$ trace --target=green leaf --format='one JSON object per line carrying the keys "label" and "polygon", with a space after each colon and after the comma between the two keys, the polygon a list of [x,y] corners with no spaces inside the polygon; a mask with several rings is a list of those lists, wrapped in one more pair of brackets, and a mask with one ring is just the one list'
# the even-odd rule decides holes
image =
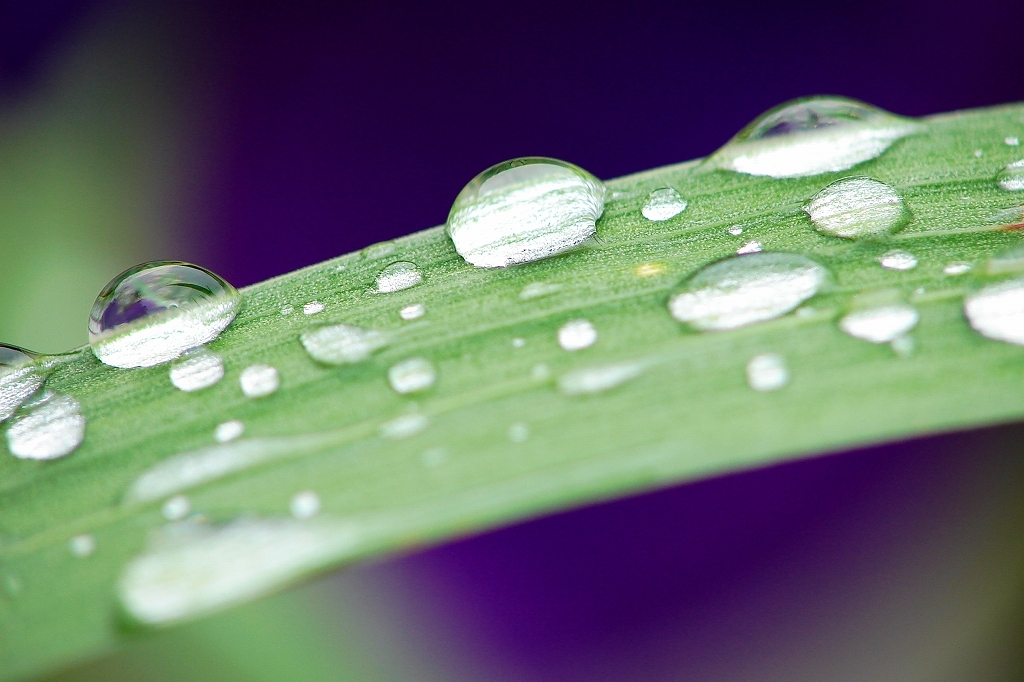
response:
{"label": "green leaf", "polygon": [[[182,492],[213,529],[271,528],[272,550],[283,537],[308,556],[301,567],[309,573],[376,554],[422,545],[584,503],[860,444],[1010,420],[1024,416],[1024,348],[983,338],[963,319],[964,294],[1012,274],[985,267],[988,259],[1017,245],[1023,194],[1000,190],[994,176],[1022,153],[1003,139],[1024,134],[1024,107],[1016,105],[927,118],[927,129],[850,171],[783,180],[700,170],[694,161],[608,182],[616,193],[598,224],[598,239],[560,257],[500,270],[473,269],[458,256],[440,227],[246,288],[244,307],[233,325],[208,347],[223,356],[228,375],[218,385],[190,395],[172,388],[166,367],[123,371],[104,366],[86,348],[59,359],[47,386],[77,398],[88,421],[86,440],[74,454],[52,463],[0,458],[0,660],[5,677],[15,677],[109,649],[129,637],[134,626],[118,596],[118,581],[133,558],[157,546],[151,536],[166,524],[159,507],[172,492]],[[679,281],[752,240],[768,251],[804,254],[830,270],[832,282],[799,313],[731,331],[697,332],[672,320],[665,304]],[[844,176],[869,176],[898,189],[914,219],[888,240],[848,241],[818,233],[800,208],[820,189]],[[907,300],[921,315],[910,354],[853,338],[838,330],[837,321],[852,305],[869,298]],[[316,363],[299,342],[302,331],[328,322],[384,331],[391,342],[362,362],[336,367]],[[228,454],[241,464],[232,471],[180,489],[152,487],[139,477],[177,454],[196,451]],[[435,386],[412,397],[399,395],[388,385],[387,368],[412,357],[426,358],[438,371]],[[745,376],[748,360],[766,352],[783,357],[791,375],[788,385],[771,392],[752,391]],[[684,213],[662,223],[645,220],[639,210],[650,190],[671,186],[690,202]],[[420,285],[391,294],[374,294],[374,278],[386,265],[398,260],[415,262],[425,277]],[[243,369],[257,362],[277,367],[282,386],[269,397],[246,399],[237,382]],[[581,317],[591,321],[599,336],[595,345],[572,353],[560,348],[555,335],[562,324]],[[315,490],[323,505],[318,517],[305,521],[288,520],[289,500],[301,490]],[[895,246],[915,254],[918,266],[905,272],[880,267],[879,256]],[[245,423],[243,439],[217,447],[213,429],[229,418]],[[68,549],[70,539],[83,533],[95,538],[95,552],[78,559]],[[594,367],[615,387],[592,394],[578,387]],[[414,302],[426,306],[424,317],[403,322],[397,311]],[[974,265],[965,275],[942,272],[954,260]],[[306,317],[302,305],[323,302],[324,311]]]}

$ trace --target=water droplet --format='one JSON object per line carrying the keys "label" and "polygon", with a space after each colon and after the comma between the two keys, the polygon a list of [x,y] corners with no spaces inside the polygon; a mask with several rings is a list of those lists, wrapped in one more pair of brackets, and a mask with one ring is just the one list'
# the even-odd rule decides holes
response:
{"label": "water droplet", "polygon": [[430,388],[436,382],[436,372],[432,364],[426,359],[419,357],[414,357],[402,361],[392,366],[388,371],[388,380],[393,389],[400,394],[406,394],[420,391]]}
{"label": "water droplet", "polygon": [[436,467],[445,463],[449,457],[448,451],[442,447],[434,447],[423,452],[421,456],[421,460],[424,465],[430,467]]}
{"label": "water droplet", "polygon": [[380,426],[379,433],[382,438],[393,440],[397,440],[407,438],[423,432],[429,425],[429,420],[427,416],[419,413],[410,413],[412,414],[403,415],[390,421],[386,422]]}
{"label": "water droplet", "polygon": [[507,435],[510,441],[514,443],[522,443],[527,441],[530,436],[530,430],[528,425],[520,422],[521,423],[514,423],[508,428]]}
{"label": "water droplet", "polygon": [[843,317],[839,323],[840,329],[851,336],[878,344],[891,342],[905,334],[915,327],[919,320],[919,314],[914,307],[904,304],[895,304],[875,307],[852,312]]}
{"label": "water droplet", "polygon": [[220,424],[215,428],[214,435],[215,440],[220,443],[224,443],[232,441],[243,435],[245,428],[244,424],[239,420],[230,420]]}
{"label": "water droplet", "polygon": [[641,211],[642,215],[650,221],[665,221],[681,213],[687,206],[687,202],[674,188],[666,187],[652,191]]}
{"label": "water droplet", "polygon": [[180,262],[158,261],[140,265],[125,271],[109,282],[99,294],[90,313],[89,335],[93,353],[105,364],[121,368],[149,367],[172,361],[186,351],[206,344],[214,340],[227,328],[238,312],[242,297],[232,286],[213,273],[198,266]]}
{"label": "water droplet", "polygon": [[534,282],[524,286],[519,295],[520,299],[525,300],[546,296],[554,293],[562,289],[562,285],[542,282]]}
{"label": "water droplet", "polygon": [[822,266],[803,256],[783,253],[760,253],[732,257],[703,268],[687,282],[685,291],[676,294],[669,300],[669,310],[674,318],[699,330],[727,330],[776,318],[792,310],[816,294],[828,278],[828,271]]}
{"label": "water droplet", "polygon": [[657,263],[644,263],[634,267],[634,272],[638,277],[645,278],[649,278],[663,274],[666,270],[665,264]]}
{"label": "water droplet", "polygon": [[214,385],[222,379],[225,373],[222,357],[204,348],[199,348],[187,352],[172,364],[169,374],[172,384],[180,390],[187,392],[194,392]]}
{"label": "water droplet", "polygon": [[816,230],[822,234],[851,239],[874,237],[893,233],[909,222],[911,215],[898,193],[885,183],[867,177],[851,177],[838,180],[819,191],[803,209],[809,216]]}
{"label": "water droplet", "polygon": [[646,368],[647,364],[636,362],[624,362],[602,366],[586,368],[575,370],[561,376],[558,381],[558,386],[563,394],[572,396],[594,394],[609,390],[632,380],[641,375]]}
{"label": "water droplet", "polygon": [[312,301],[303,305],[303,314],[309,316],[317,314],[321,312],[326,308],[324,303],[317,301]]}
{"label": "water droplet", "polygon": [[69,549],[73,556],[80,558],[85,558],[91,555],[96,550],[96,543],[94,537],[89,534],[82,534],[71,538],[68,544]]}
{"label": "water droplet", "polygon": [[377,293],[391,293],[407,289],[420,284],[423,279],[422,274],[414,263],[403,261],[398,261],[387,266],[380,272],[376,279]]}
{"label": "water droplet", "polygon": [[539,260],[569,250],[594,235],[596,221],[603,214],[606,189],[601,181],[577,166],[559,160],[541,157],[523,157],[495,165],[478,175],[460,192],[453,205],[447,221],[447,229],[457,251],[467,262],[478,267],[500,267]]}
{"label": "water droplet", "polygon": [[566,351],[575,351],[587,348],[593,345],[596,341],[598,337],[597,332],[592,323],[585,319],[575,319],[564,324],[558,329],[557,336],[559,345]]}
{"label": "water droplet", "polygon": [[738,236],[742,235],[743,231],[744,231],[742,227],[738,225],[734,225],[727,230],[730,235],[734,236]]}
{"label": "water droplet", "polygon": [[985,155],[984,154],[983,150],[979,149],[975,149],[977,150],[974,150],[974,156],[977,158],[981,158]]}
{"label": "water droplet", "polygon": [[845,170],[879,156],[896,141],[924,129],[921,124],[857,101],[835,97],[815,97],[788,102],[767,112],[750,124],[705,161],[705,165],[752,175],[780,178],[800,177]]}
{"label": "water droplet", "polygon": [[514,337],[511,343],[514,348],[523,348],[526,344],[526,340],[521,337]]}
{"label": "water droplet", "polygon": [[892,349],[899,357],[908,357],[913,353],[915,346],[915,341],[910,335],[903,335],[894,339],[889,343]]}
{"label": "water droplet", "polygon": [[739,255],[754,253],[758,253],[762,251],[762,244],[758,241],[748,241],[735,251]]}
{"label": "water droplet", "polygon": [[996,180],[1000,188],[1007,191],[1019,191],[1024,190],[1024,159],[1010,164],[1001,172],[997,176]]}
{"label": "water droplet", "polygon": [[985,266],[986,273],[993,275],[1019,272],[1024,269],[1024,244],[1020,244],[1014,247],[990,257]]}
{"label": "water droplet", "polygon": [[784,358],[774,353],[767,353],[756,356],[749,361],[746,367],[747,380],[750,387],[757,391],[766,392],[780,389],[788,384],[790,376]]}
{"label": "water droplet", "polygon": [[289,503],[289,510],[294,518],[302,520],[311,518],[320,512],[321,505],[321,501],[318,495],[314,491],[306,490],[295,494],[291,499]]}
{"label": "water droplet", "polygon": [[551,374],[550,367],[544,363],[538,363],[531,368],[531,378],[536,381],[545,381],[550,378]]}
{"label": "water droplet", "polygon": [[280,313],[281,315],[286,316],[291,315],[294,311],[294,307],[289,305],[281,308]]}
{"label": "water droplet", "polygon": [[309,354],[314,360],[328,364],[336,365],[360,362],[369,358],[372,353],[390,343],[390,335],[376,330],[368,330],[347,324],[339,324],[308,329],[300,335],[301,342]]}
{"label": "water droplet", "polygon": [[426,311],[425,305],[421,303],[416,303],[402,307],[399,312],[399,316],[404,320],[409,321],[417,319],[423,316]]}
{"label": "water droplet", "polygon": [[943,269],[944,274],[952,276],[958,275],[966,273],[972,269],[971,263],[960,261],[955,261],[946,265]]}
{"label": "water droplet", "polygon": [[912,254],[906,251],[896,249],[885,252],[879,259],[879,262],[883,268],[894,270],[903,271],[909,270],[915,268],[918,263],[917,258]]}
{"label": "water droplet", "polygon": [[164,502],[161,508],[161,512],[164,518],[170,521],[177,521],[186,517],[191,510],[191,504],[188,498],[184,495],[175,495]]}
{"label": "water droplet", "polygon": [[280,384],[279,374],[276,368],[263,364],[255,364],[246,368],[241,374],[239,380],[242,392],[246,397],[255,398],[267,396],[276,392]]}
{"label": "water droplet", "polygon": [[352,526],[331,521],[308,521],[243,518],[216,529],[194,524],[176,524],[161,529],[151,541],[148,549],[128,563],[121,575],[118,585],[118,597],[126,612],[142,624],[166,624],[200,616],[254,598],[349,554],[356,545],[358,535]]}
{"label": "water droplet", "polygon": [[368,246],[364,251],[364,256],[366,260],[375,260],[393,255],[396,251],[396,246],[394,242],[390,241],[386,241]]}
{"label": "water droplet", "polygon": [[79,403],[69,396],[48,391],[40,397],[25,404],[8,427],[6,435],[10,452],[17,457],[23,459],[46,460],[56,459],[71,454],[81,443],[85,435],[86,420],[80,411]]}
{"label": "water droplet", "polygon": [[1020,139],[1015,136],[1008,136],[1004,138],[1004,143],[1009,146],[1020,146]]}
{"label": "water droplet", "polygon": [[44,377],[35,366],[33,356],[23,349],[0,343],[0,422],[9,418],[22,404],[26,400],[42,387],[44,381]]}
{"label": "water droplet", "polygon": [[965,314],[973,328],[985,337],[1024,346],[1024,279],[1014,279],[985,287],[965,298],[964,309]]}

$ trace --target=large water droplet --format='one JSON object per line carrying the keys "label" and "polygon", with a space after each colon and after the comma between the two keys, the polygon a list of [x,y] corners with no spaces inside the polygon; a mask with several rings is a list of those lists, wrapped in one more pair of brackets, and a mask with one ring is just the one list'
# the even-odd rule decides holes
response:
{"label": "large water droplet", "polygon": [[386,266],[378,275],[376,281],[377,293],[392,293],[413,287],[421,283],[423,279],[422,273],[414,263],[403,261],[399,261]]}
{"label": "large water droplet", "polygon": [[44,381],[44,377],[35,365],[33,357],[26,350],[0,343],[0,422],[6,420],[16,411],[18,407],[41,387]]}
{"label": "large water droplet", "polygon": [[467,184],[455,200],[447,221],[447,229],[458,253],[469,263],[478,267],[500,267],[539,260],[563,252],[580,244],[594,234],[596,221],[603,214],[606,189],[601,181],[577,166],[563,161],[541,157],[524,157],[501,163],[487,169]]}
{"label": "large water droplet", "polygon": [[640,376],[647,367],[646,363],[636,362],[624,362],[603,366],[586,368],[575,370],[561,376],[558,381],[558,386],[563,394],[572,396],[592,394],[603,392],[619,386]]}
{"label": "large water droplet", "polygon": [[186,351],[214,340],[234,319],[241,301],[240,295],[232,286],[216,275],[198,266],[180,262],[158,261],[136,266],[118,275],[103,288],[93,305],[89,325],[90,342],[94,353],[105,364],[121,368],[150,367],[173,360]]}
{"label": "large water droplet", "polygon": [[244,369],[239,378],[240,387],[245,396],[251,398],[263,397],[275,393],[279,387],[280,381],[278,370],[272,366],[263,364],[254,364]]}
{"label": "large water droplet", "polygon": [[897,140],[924,129],[922,124],[857,101],[838,97],[817,97],[788,102],[767,112],[750,124],[705,161],[705,165],[752,175],[780,178],[800,177],[845,170],[879,156]]}
{"label": "large water droplet", "polygon": [[368,330],[351,325],[339,324],[306,330],[300,336],[301,343],[313,359],[323,363],[335,365],[360,362],[370,357],[373,352],[387,345],[391,337],[382,331]]}
{"label": "large water droplet", "polygon": [[154,537],[146,551],[132,560],[123,570],[118,585],[118,596],[126,612],[141,623],[153,625],[166,624],[200,616],[224,607],[249,600],[344,556],[354,548],[358,536],[352,526],[331,521],[245,518],[217,528],[209,528],[194,524],[177,524],[163,529]]}
{"label": "large water droplet", "polygon": [[393,389],[398,393],[405,394],[421,391],[431,387],[435,383],[437,375],[433,365],[426,359],[419,357],[415,357],[398,362],[388,370],[388,380]]}
{"label": "large water droplet", "polygon": [[839,180],[820,190],[804,208],[816,230],[827,235],[851,239],[873,237],[893,233],[909,222],[911,215],[898,193],[887,184],[867,177],[851,177]]}
{"label": "large water droplet", "polygon": [[585,319],[576,319],[563,324],[558,330],[557,336],[559,345],[565,350],[570,351],[575,351],[587,348],[593,345],[596,341],[598,337],[598,333],[592,323]]}
{"label": "large water droplet", "polygon": [[73,397],[48,391],[41,396],[25,405],[8,427],[6,435],[9,449],[12,454],[21,459],[50,460],[66,456],[75,450],[84,439],[86,420],[81,413],[79,404]]}
{"label": "large water droplet", "polygon": [[702,269],[687,282],[685,291],[676,294],[669,300],[669,310],[676,320],[687,323],[699,330],[727,330],[776,318],[792,310],[815,294],[828,279],[828,271],[822,266],[803,256],[783,253],[758,253],[733,257],[713,264]]}
{"label": "large water droplet", "polygon": [[875,307],[852,312],[843,317],[839,323],[840,329],[851,336],[878,344],[891,342],[904,335],[916,326],[919,320],[919,314],[915,308],[906,304],[895,304]]}
{"label": "large water droplet", "polygon": [[964,309],[965,314],[973,328],[985,337],[1024,346],[1024,279],[1014,279],[985,287],[965,298]]}
{"label": "large water droplet", "polygon": [[652,191],[641,210],[642,215],[650,221],[665,221],[681,213],[687,206],[687,201],[673,188],[667,187]]}
{"label": "large water droplet", "polygon": [[169,373],[172,384],[177,388],[186,392],[194,392],[214,385],[222,379],[225,373],[223,361],[219,355],[204,348],[199,348],[186,353],[173,363]]}
{"label": "large water droplet", "polygon": [[784,358],[774,353],[767,353],[756,356],[749,361],[746,367],[746,371],[748,384],[752,389],[763,392],[774,391],[782,388],[788,384],[790,377]]}
{"label": "large water droplet", "polygon": [[1024,190],[1024,159],[1010,164],[1002,171],[998,174],[996,179],[1000,188],[1009,191],[1019,191]]}

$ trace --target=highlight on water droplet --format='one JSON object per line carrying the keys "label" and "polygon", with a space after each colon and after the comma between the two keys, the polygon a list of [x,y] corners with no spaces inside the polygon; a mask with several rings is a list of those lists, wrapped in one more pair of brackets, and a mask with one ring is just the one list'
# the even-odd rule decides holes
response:
{"label": "highlight on water droplet", "polygon": [[323,311],[326,305],[319,301],[312,301],[303,305],[303,314],[308,316],[315,315]]}
{"label": "highlight on water droplet", "polygon": [[86,423],[78,401],[67,395],[47,391],[40,396],[24,404],[8,426],[6,435],[9,452],[20,459],[49,460],[60,458],[72,453],[84,439]]}
{"label": "highlight on water droplet", "polygon": [[565,323],[558,329],[557,336],[559,345],[566,351],[575,351],[587,348],[593,345],[598,337],[597,331],[591,322],[585,319],[576,319]]}
{"label": "highlight on water droplet", "polygon": [[507,434],[509,440],[514,443],[522,443],[527,441],[530,436],[530,429],[528,425],[520,421],[509,426]]}
{"label": "highlight on water droplet", "polygon": [[813,97],[787,102],[767,112],[755,120],[703,163],[705,167],[729,170],[752,175],[779,178],[801,177],[845,170],[879,156],[899,139],[923,130],[926,126],[913,120],[897,116],[861,102],[839,97]]}
{"label": "highlight on water droplet", "polygon": [[919,314],[915,308],[907,304],[892,304],[852,311],[839,321],[839,328],[848,335],[877,344],[889,343],[904,335],[916,326],[919,320]]}
{"label": "highlight on water droplet", "polygon": [[988,286],[967,296],[964,303],[964,312],[971,326],[985,337],[1024,346],[1024,278],[1017,278]]}
{"label": "highlight on water droplet", "polygon": [[379,429],[379,434],[383,439],[396,440],[405,439],[423,432],[429,425],[429,419],[426,415],[419,413],[410,413],[396,418],[382,424]]}
{"label": "highlight on water droplet", "polygon": [[302,520],[311,518],[320,512],[321,505],[321,501],[318,495],[314,491],[306,490],[297,493],[292,497],[289,503],[289,510],[294,518]]}
{"label": "highlight on water droplet", "polygon": [[1007,191],[1019,191],[1024,190],[1024,160],[1020,160],[1007,165],[1007,167],[997,175],[996,180],[1000,188]]}
{"label": "highlight on water droplet", "polygon": [[972,269],[972,264],[964,261],[955,261],[947,264],[943,269],[943,273],[947,275],[954,276],[964,274],[968,272]]}
{"label": "highlight on water droplet", "polygon": [[44,382],[44,376],[36,366],[33,355],[21,348],[0,343],[0,422],[5,421],[31,396],[41,388]]}
{"label": "highlight on water droplet", "polygon": [[177,521],[186,517],[191,510],[191,504],[187,496],[183,495],[175,495],[165,501],[161,508],[161,512],[164,518],[170,521]]}
{"label": "highlight on water droplet", "polygon": [[776,318],[789,312],[816,294],[829,278],[828,271],[821,265],[801,255],[781,253],[757,253],[749,255],[734,256],[705,267],[686,282],[684,290],[672,296],[669,301],[669,311],[676,320],[686,323],[698,330],[727,330]]}
{"label": "highlight on water droplet", "polygon": [[426,311],[425,305],[421,303],[415,303],[402,307],[399,312],[399,315],[403,320],[410,321],[423,317]]}
{"label": "highlight on water droplet", "polygon": [[83,534],[72,537],[68,544],[69,549],[73,556],[80,558],[86,558],[92,554],[96,548],[95,538],[90,534]]}
{"label": "highlight on water droplet", "polygon": [[789,382],[790,377],[788,368],[783,357],[772,352],[755,356],[747,363],[746,370],[748,385],[754,390],[764,392],[774,391],[785,387]]}
{"label": "highlight on water droplet", "polygon": [[429,361],[421,357],[415,357],[398,362],[388,370],[388,380],[392,388],[401,395],[425,390],[433,386],[437,378],[436,371]]}
{"label": "highlight on water droplet", "polygon": [[241,304],[241,296],[232,286],[213,273],[198,266],[176,261],[157,261],[136,266],[118,275],[103,288],[93,305],[89,323],[90,344],[96,357],[106,364],[121,368],[149,367],[172,361],[186,351],[206,344],[216,339],[233,320]]}
{"label": "highlight on water droplet", "polygon": [[214,435],[215,440],[219,443],[224,443],[232,441],[240,437],[244,433],[245,427],[242,421],[236,419],[227,421],[220,424],[215,428]]}
{"label": "highlight on water droplet", "polygon": [[886,252],[878,259],[881,266],[887,269],[902,271],[906,271],[915,268],[918,264],[917,258],[912,254],[906,251],[898,249],[894,249]]}
{"label": "highlight on water droplet", "polygon": [[595,233],[597,220],[604,211],[606,188],[600,180],[573,164],[545,157],[522,157],[498,164],[484,171],[466,185],[454,201],[447,222],[447,230],[458,253],[473,266],[492,268],[535,261],[564,252],[582,243]]}
{"label": "highlight on water droplet", "polygon": [[376,293],[391,293],[407,289],[420,284],[423,280],[423,275],[415,264],[407,261],[398,261],[387,266],[379,273],[376,279]]}
{"label": "highlight on water droplet", "polygon": [[762,244],[758,241],[748,241],[736,250],[737,255],[741,255],[753,253],[758,253],[762,251]]}
{"label": "highlight on water droplet", "polygon": [[194,392],[214,385],[222,379],[225,373],[222,357],[203,347],[185,353],[172,363],[169,374],[172,384],[177,388],[185,392]]}
{"label": "highlight on water droplet", "polygon": [[338,324],[307,329],[301,333],[300,340],[305,349],[314,360],[324,363],[334,365],[360,362],[370,357],[372,353],[389,344],[391,336],[382,331],[365,329],[352,325]]}
{"label": "highlight on water droplet", "polygon": [[279,389],[280,381],[278,370],[272,366],[264,364],[254,364],[244,369],[239,378],[240,387],[244,395],[249,398],[257,398],[271,395]]}
{"label": "highlight on water droplet", "polygon": [[584,368],[571,371],[561,376],[558,380],[558,388],[565,395],[574,396],[596,394],[615,388],[640,376],[647,368],[649,364],[635,361],[618,363],[601,366]]}
{"label": "highlight on water droplet", "polygon": [[669,220],[684,211],[688,203],[674,188],[666,187],[652,191],[641,210],[642,215],[648,220],[657,222]]}
{"label": "highlight on water droplet", "polygon": [[899,194],[887,184],[867,177],[849,177],[838,180],[819,191],[803,209],[808,215],[815,229],[822,234],[850,239],[868,238],[891,234],[906,225],[912,217]]}

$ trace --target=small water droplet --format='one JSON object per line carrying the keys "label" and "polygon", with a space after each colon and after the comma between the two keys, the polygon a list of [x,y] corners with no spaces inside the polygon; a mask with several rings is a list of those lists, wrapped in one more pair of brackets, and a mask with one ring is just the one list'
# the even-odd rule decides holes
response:
{"label": "small water droplet", "polygon": [[537,363],[531,369],[531,378],[536,381],[545,381],[550,378],[551,374],[550,367],[544,363]]}
{"label": "small water droplet", "polygon": [[23,349],[5,344],[0,344],[0,422],[5,421],[31,396],[43,386],[44,377],[35,365],[33,356]]}
{"label": "small water droplet", "polygon": [[783,253],[759,253],[732,257],[703,268],[687,282],[685,290],[670,297],[669,310],[674,318],[699,330],[727,330],[776,318],[789,312],[816,294],[828,278],[828,271],[822,266],[803,256]]}
{"label": "small water droplet", "polygon": [[557,336],[559,345],[566,351],[576,351],[590,347],[597,341],[598,334],[592,323],[585,319],[575,319],[564,324],[558,329]]}
{"label": "small water droplet", "polygon": [[426,311],[425,305],[421,303],[416,303],[402,307],[399,312],[399,316],[404,320],[409,321],[417,319],[423,316]]}
{"label": "small water droplet", "polygon": [[1020,146],[1020,139],[1015,136],[1008,136],[1004,138],[1004,143],[1009,146]]}
{"label": "small water droplet", "polygon": [[214,435],[215,440],[220,443],[225,443],[236,439],[243,435],[245,428],[244,424],[239,420],[230,420],[220,424],[215,428]]}
{"label": "small water droplet", "polygon": [[838,180],[819,191],[803,209],[808,214],[815,229],[822,234],[851,239],[875,237],[893,233],[908,223],[911,215],[898,193],[887,184],[867,177],[851,177]]}
{"label": "small water droplet", "polygon": [[521,423],[514,423],[508,428],[507,435],[510,441],[514,443],[522,443],[527,441],[530,436],[530,430],[528,425],[520,422]]}
{"label": "small water droplet", "polygon": [[386,266],[378,275],[376,281],[377,293],[391,293],[407,289],[420,284],[423,279],[422,273],[414,263],[403,261],[399,261]]}
{"label": "small water droplet", "polygon": [[68,545],[70,552],[77,558],[87,558],[96,550],[96,543],[94,537],[89,534],[82,534],[71,538]]}
{"label": "small water droplet", "polygon": [[[375,260],[393,255],[397,248],[395,243],[391,241],[387,241],[367,246],[363,253],[366,260]],[[345,265],[340,267],[344,269]]]}
{"label": "small water droplet", "polygon": [[943,273],[951,276],[960,275],[969,272],[972,268],[971,263],[960,261],[955,261],[947,264],[943,269]]}
{"label": "small water droplet", "polygon": [[975,149],[977,150],[974,150],[974,156],[977,158],[981,158],[985,155],[984,154],[983,150],[979,149]]}
{"label": "small water droplet", "polygon": [[302,520],[311,518],[320,512],[321,505],[321,501],[318,495],[314,491],[306,490],[295,494],[291,499],[289,503],[289,508],[290,512],[294,518]]}
{"label": "small water droplet", "polygon": [[303,314],[309,316],[317,314],[321,312],[325,309],[325,304],[319,301],[312,301],[303,305]]}
{"label": "small water droplet", "polygon": [[534,282],[524,286],[519,295],[520,299],[525,300],[546,296],[554,293],[562,289],[562,285],[542,282]]}
{"label": "small water droplet", "polygon": [[839,325],[841,330],[851,336],[877,344],[888,343],[904,335],[916,326],[919,320],[919,314],[915,308],[906,304],[898,304],[874,307],[849,313],[840,320]]}
{"label": "small water droplet", "polygon": [[658,222],[667,220],[677,215],[686,209],[688,202],[673,188],[668,187],[653,190],[641,210],[642,215],[649,220]]}
{"label": "small water droplet", "polygon": [[276,368],[263,364],[255,364],[246,368],[241,374],[239,379],[241,390],[246,397],[255,398],[267,396],[276,392],[280,384],[279,374]]}
{"label": "small water droplet", "polygon": [[636,362],[624,362],[604,366],[583,368],[575,370],[561,376],[558,381],[558,387],[563,394],[571,396],[595,394],[612,389],[634,379],[642,374],[646,368],[647,364]]}
{"label": "small water droplet", "polygon": [[199,348],[187,352],[173,362],[169,373],[172,384],[180,390],[187,392],[194,392],[214,385],[222,379],[225,373],[222,357],[204,348]]}
{"label": "small water droplet", "polygon": [[754,253],[758,253],[762,251],[762,244],[758,241],[748,241],[735,251],[739,255]]}
{"label": "small water droplet", "polygon": [[660,263],[644,263],[634,267],[634,274],[639,277],[644,278],[654,277],[663,274],[666,270],[665,265]]}
{"label": "small water droplet", "polygon": [[136,266],[118,275],[103,288],[93,305],[89,325],[90,344],[96,357],[106,364],[121,368],[149,367],[172,361],[186,351],[206,344],[217,338],[228,326],[238,312],[242,297],[232,286],[213,273],[198,266],[180,262],[158,261]]}
{"label": "small water droplet", "polygon": [[81,413],[79,403],[73,397],[48,391],[41,396],[25,404],[8,427],[6,436],[10,453],[21,459],[48,460],[60,458],[73,452],[84,439],[86,420]]}
{"label": "small water droplet", "polygon": [[514,348],[523,348],[526,344],[526,340],[521,337],[514,337],[511,343]]}
{"label": "small water droplet", "polygon": [[738,236],[742,235],[743,231],[744,231],[742,227],[738,225],[734,225],[727,230],[730,235],[734,236]]}
{"label": "small water droplet", "polygon": [[922,124],[857,101],[835,97],[815,97],[787,102],[767,112],[750,124],[704,162],[707,167],[725,169],[752,175],[779,178],[801,177],[845,170],[879,156],[896,141],[924,129]]}
{"label": "small water droplet", "polygon": [[912,254],[906,251],[896,249],[885,252],[879,259],[879,262],[883,268],[894,270],[903,271],[909,270],[915,268],[918,263],[917,258]]}
{"label": "small water droplet", "polygon": [[402,361],[392,366],[388,371],[388,380],[393,389],[400,394],[406,394],[421,391],[429,388],[434,385],[437,377],[436,372],[432,364],[424,358],[414,357]]}
{"label": "small water droplet", "polygon": [[436,467],[445,463],[449,457],[448,451],[442,447],[434,447],[423,452],[421,456],[421,460],[424,465],[430,467]]}
{"label": "small water droplet", "polygon": [[1024,159],[1010,164],[1002,171],[998,174],[996,179],[1000,188],[1007,191],[1019,191],[1024,190]]}
{"label": "small water droplet", "polygon": [[895,353],[901,357],[909,357],[913,352],[915,348],[915,340],[909,335],[905,335],[895,338],[890,342],[890,346]]}
{"label": "small water droplet", "polygon": [[965,298],[964,309],[965,314],[973,328],[985,337],[1024,346],[1024,279],[1014,279],[985,287]]}
{"label": "small water droplet", "polygon": [[369,358],[372,353],[390,343],[390,335],[376,330],[368,330],[351,325],[339,324],[304,330],[300,336],[300,340],[305,349],[314,360],[328,364],[336,365],[360,362]]}
{"label": "small water droplet", "polygon": [[495,165],[478,175],[460,192],[453,205],[447,221],[447,229],[457,251],[467,262],[478,267],[501,267],[543,259],[568,250],[582,243],[595,233],[595,226],[604,209],[606,189],[601,181],[577,166],[560,160],[541,157],[523,157]]}
{"label": "small water droplet", "polygon": [[289,305],[287,306],[283,306],[280,310],[280,314],[284,316],[291,315],[294,311],[294,307]]}
{"label": "small water droplet", "polygon": [[418,434],[424,431],[429,425],[429,420],[426,415],[419,413],[411,413],[396,418],[381,425],[379,431],[380,436],[385,439],[394,440],[404,439]]}
{"label": "small water droplet", "polygon": [[757,391],[766,392],[781,389],[788,384],[790,377],[784,358],[774,353],[768,353],[755,356],[749,361],[746,367],[747,380],[750,387]]}
{"label": "small water droplet", "polygon": [[165,501],[161,508],[161,512],[164,518],[170,521],[177,521],[186,517],[191,510],[191,504],[186,495],[175,495]]}

